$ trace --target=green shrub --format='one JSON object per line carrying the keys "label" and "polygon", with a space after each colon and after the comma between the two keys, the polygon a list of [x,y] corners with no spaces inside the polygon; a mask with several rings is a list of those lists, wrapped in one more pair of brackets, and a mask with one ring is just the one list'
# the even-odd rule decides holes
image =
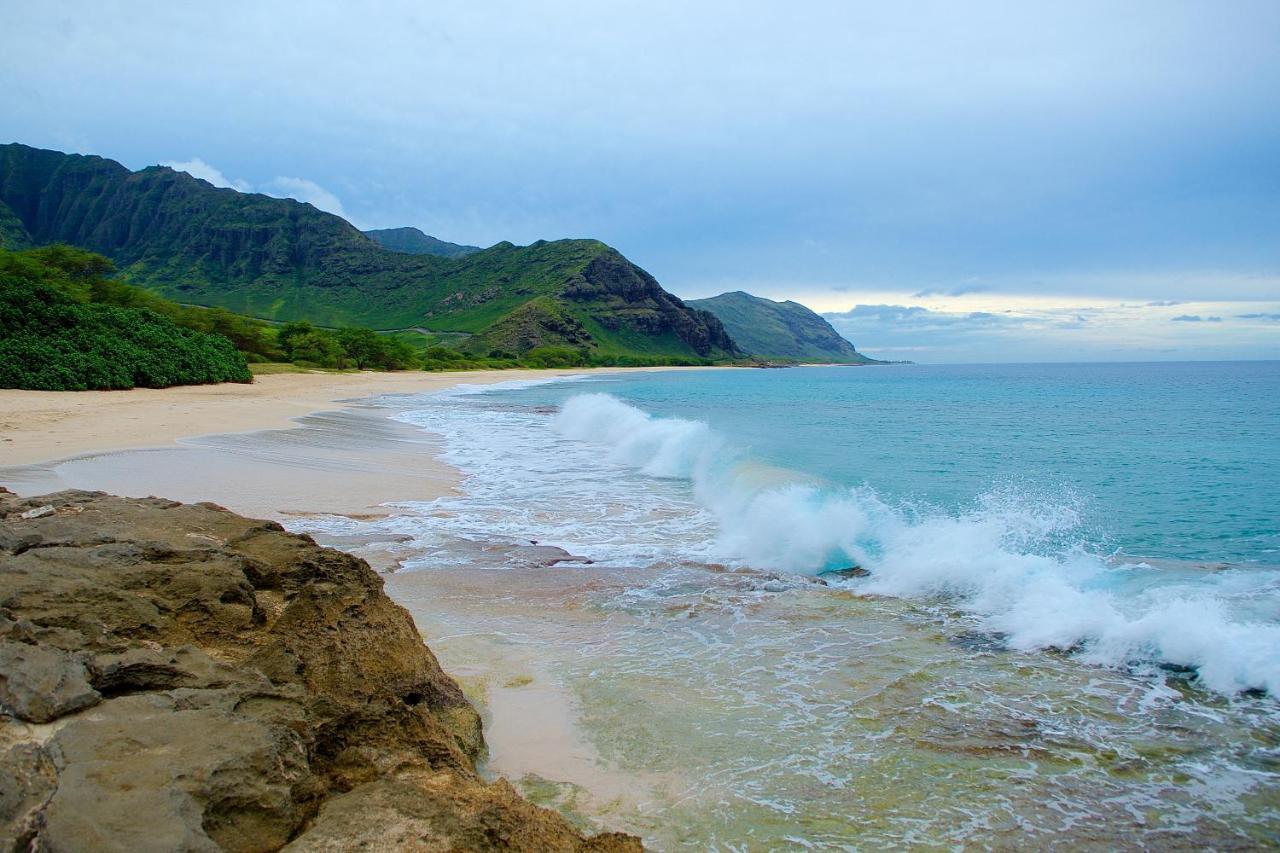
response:
{"label": "green shrub", "polygon": [[393,370],[402,370],[411,367],[415,360],[415,353],[407,343],[391,337],[380,335],[368,328],[344,328],[335,331],[335,338],[355,366],[362,369]]}
{"label": "green shrub", "polygon": [[92,303],[92,291],[111,270],[109,262],[95,255],[64,247],[52,247],[16,253],[0,251],[0,387],[52,390],[118,389],[253,380],[242,355],[223,337],[183,328],[153,310]]}
{"label": "green shrub", "polygon": [[520,359],[530,367],[543,368],[558,368],[587,366],[589,362],[589,354],[587,350],[564,347],[546,346],[530,350]]}

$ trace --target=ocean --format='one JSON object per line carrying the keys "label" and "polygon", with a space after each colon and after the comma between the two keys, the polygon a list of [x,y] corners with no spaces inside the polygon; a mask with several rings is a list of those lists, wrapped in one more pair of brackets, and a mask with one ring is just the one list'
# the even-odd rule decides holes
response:
{"label": "ocean", "polygon": [[638,832],[659,849],[849,849],[897,845],[1200,848],[1280,845],[1280,472],[1280,362],[842,367],[625,373],[459,389],[441,395],[384,399],[399,420],[443,436],[443,457],[466,475],[460,496],[400,505],[405,513],[372,523],[326,518],[300,524],[325,533],[390,532],[409,539],[403,572],[487,571],[495,588],[516,596],[530,577],[526,544],[555,545],[588,560],[537,569],[569,584],[562,613],[527,610],[482,624],[512,646],[539,649],[539,674],[565,690],[599,762],[635,780],[645,795],[602,804],[541,779],[521,782],[583,820]]}

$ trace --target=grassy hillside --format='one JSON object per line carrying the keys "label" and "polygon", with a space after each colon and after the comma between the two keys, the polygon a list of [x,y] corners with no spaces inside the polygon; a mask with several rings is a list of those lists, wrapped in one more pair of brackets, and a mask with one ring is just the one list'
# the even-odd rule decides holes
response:
{"label": "grassy hillside", "polygon": [[447,242],[426,234],[417,228],[409,227],[369,230],[362,233],[388,250],[408,254],[421,254],[445,257],[460,257],[481,251],[480,247]]}
{"label": "grassy hillside", "polygon": [[748,354],[771,359],[815,363],[880,363],[861,354],[824,319],[806,307],[791,301],[777,302],[742,292],[733,292],[706,299],[688,301],[688,305],[706,310],[718,317],[738,345]]}
{"label": "grassy hillside", "polygon": [[342,219],[299,202],[224,189],[161,166],[132,172],[114,161],[11,144],[0,146],[0,200],[13,211],[34,244],[69,243],[109,256],[129,280],[180,302],[214,306],[275,321],[306,320],[321,326],[368,326],[379,329],[424,329],[430,332],[469,333],[466,346],[474,352],[522,350],[534,343],[585,348],[591,356],[641,355],[674,359],[726,358],[739,353],[717,318],[687,306],[611,248],[595,240],[542,241],[523,248],[504,243],[457,258],[389,252]]}

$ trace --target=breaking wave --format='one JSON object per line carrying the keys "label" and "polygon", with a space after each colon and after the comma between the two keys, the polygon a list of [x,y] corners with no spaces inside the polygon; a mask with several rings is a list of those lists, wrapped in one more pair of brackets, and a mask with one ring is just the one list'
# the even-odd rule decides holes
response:
{"label": "breaking wave", "polygon": [[805,475],[760,464],[730,444],[702,421],[655,417],[608,394],[592,393],[571,397],[552,421],[559,436],[598,447],[609,461],[652,477],[689,480],[697,503],[716,518],[715,559],[765,569],[812,574],[858,565],[871,575],[846,582],[861,592],[934,600],[971,615],[1012,649],[1067,649],[1089,663],[1118,666],[1154,665],[1193,669],[1204,686],[1225,694],[1254,689],[1280,695],[1280,571],[1252,568],[1215,571],[1188,565],[1154,567],[1143,562],[1114,560],[1104,553],[1082,523],[1081,500],[1069,494],[1044,495],[1026,487],[1004,486],[976,498],[966,510],[889,503],[872,488],[832,486]]}

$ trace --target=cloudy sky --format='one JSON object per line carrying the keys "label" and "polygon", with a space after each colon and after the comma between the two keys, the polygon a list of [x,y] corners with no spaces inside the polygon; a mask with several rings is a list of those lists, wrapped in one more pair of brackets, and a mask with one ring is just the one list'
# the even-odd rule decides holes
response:
{"label": "cloudy sky", "polygon": [[134,168],[162,162],[236,189],[296,197],[345,216],[362,228],[413,225],[444,239],[476,244],[590,236],[612,243],[682,297],[739,289],[814,306],[868,353],[925,361],[1232,358],[1280,358],[1280,2],[1273,0],[1006,2],[568,2],[115,2],[9,3],[0,32],[0,139],[107,156]]}

